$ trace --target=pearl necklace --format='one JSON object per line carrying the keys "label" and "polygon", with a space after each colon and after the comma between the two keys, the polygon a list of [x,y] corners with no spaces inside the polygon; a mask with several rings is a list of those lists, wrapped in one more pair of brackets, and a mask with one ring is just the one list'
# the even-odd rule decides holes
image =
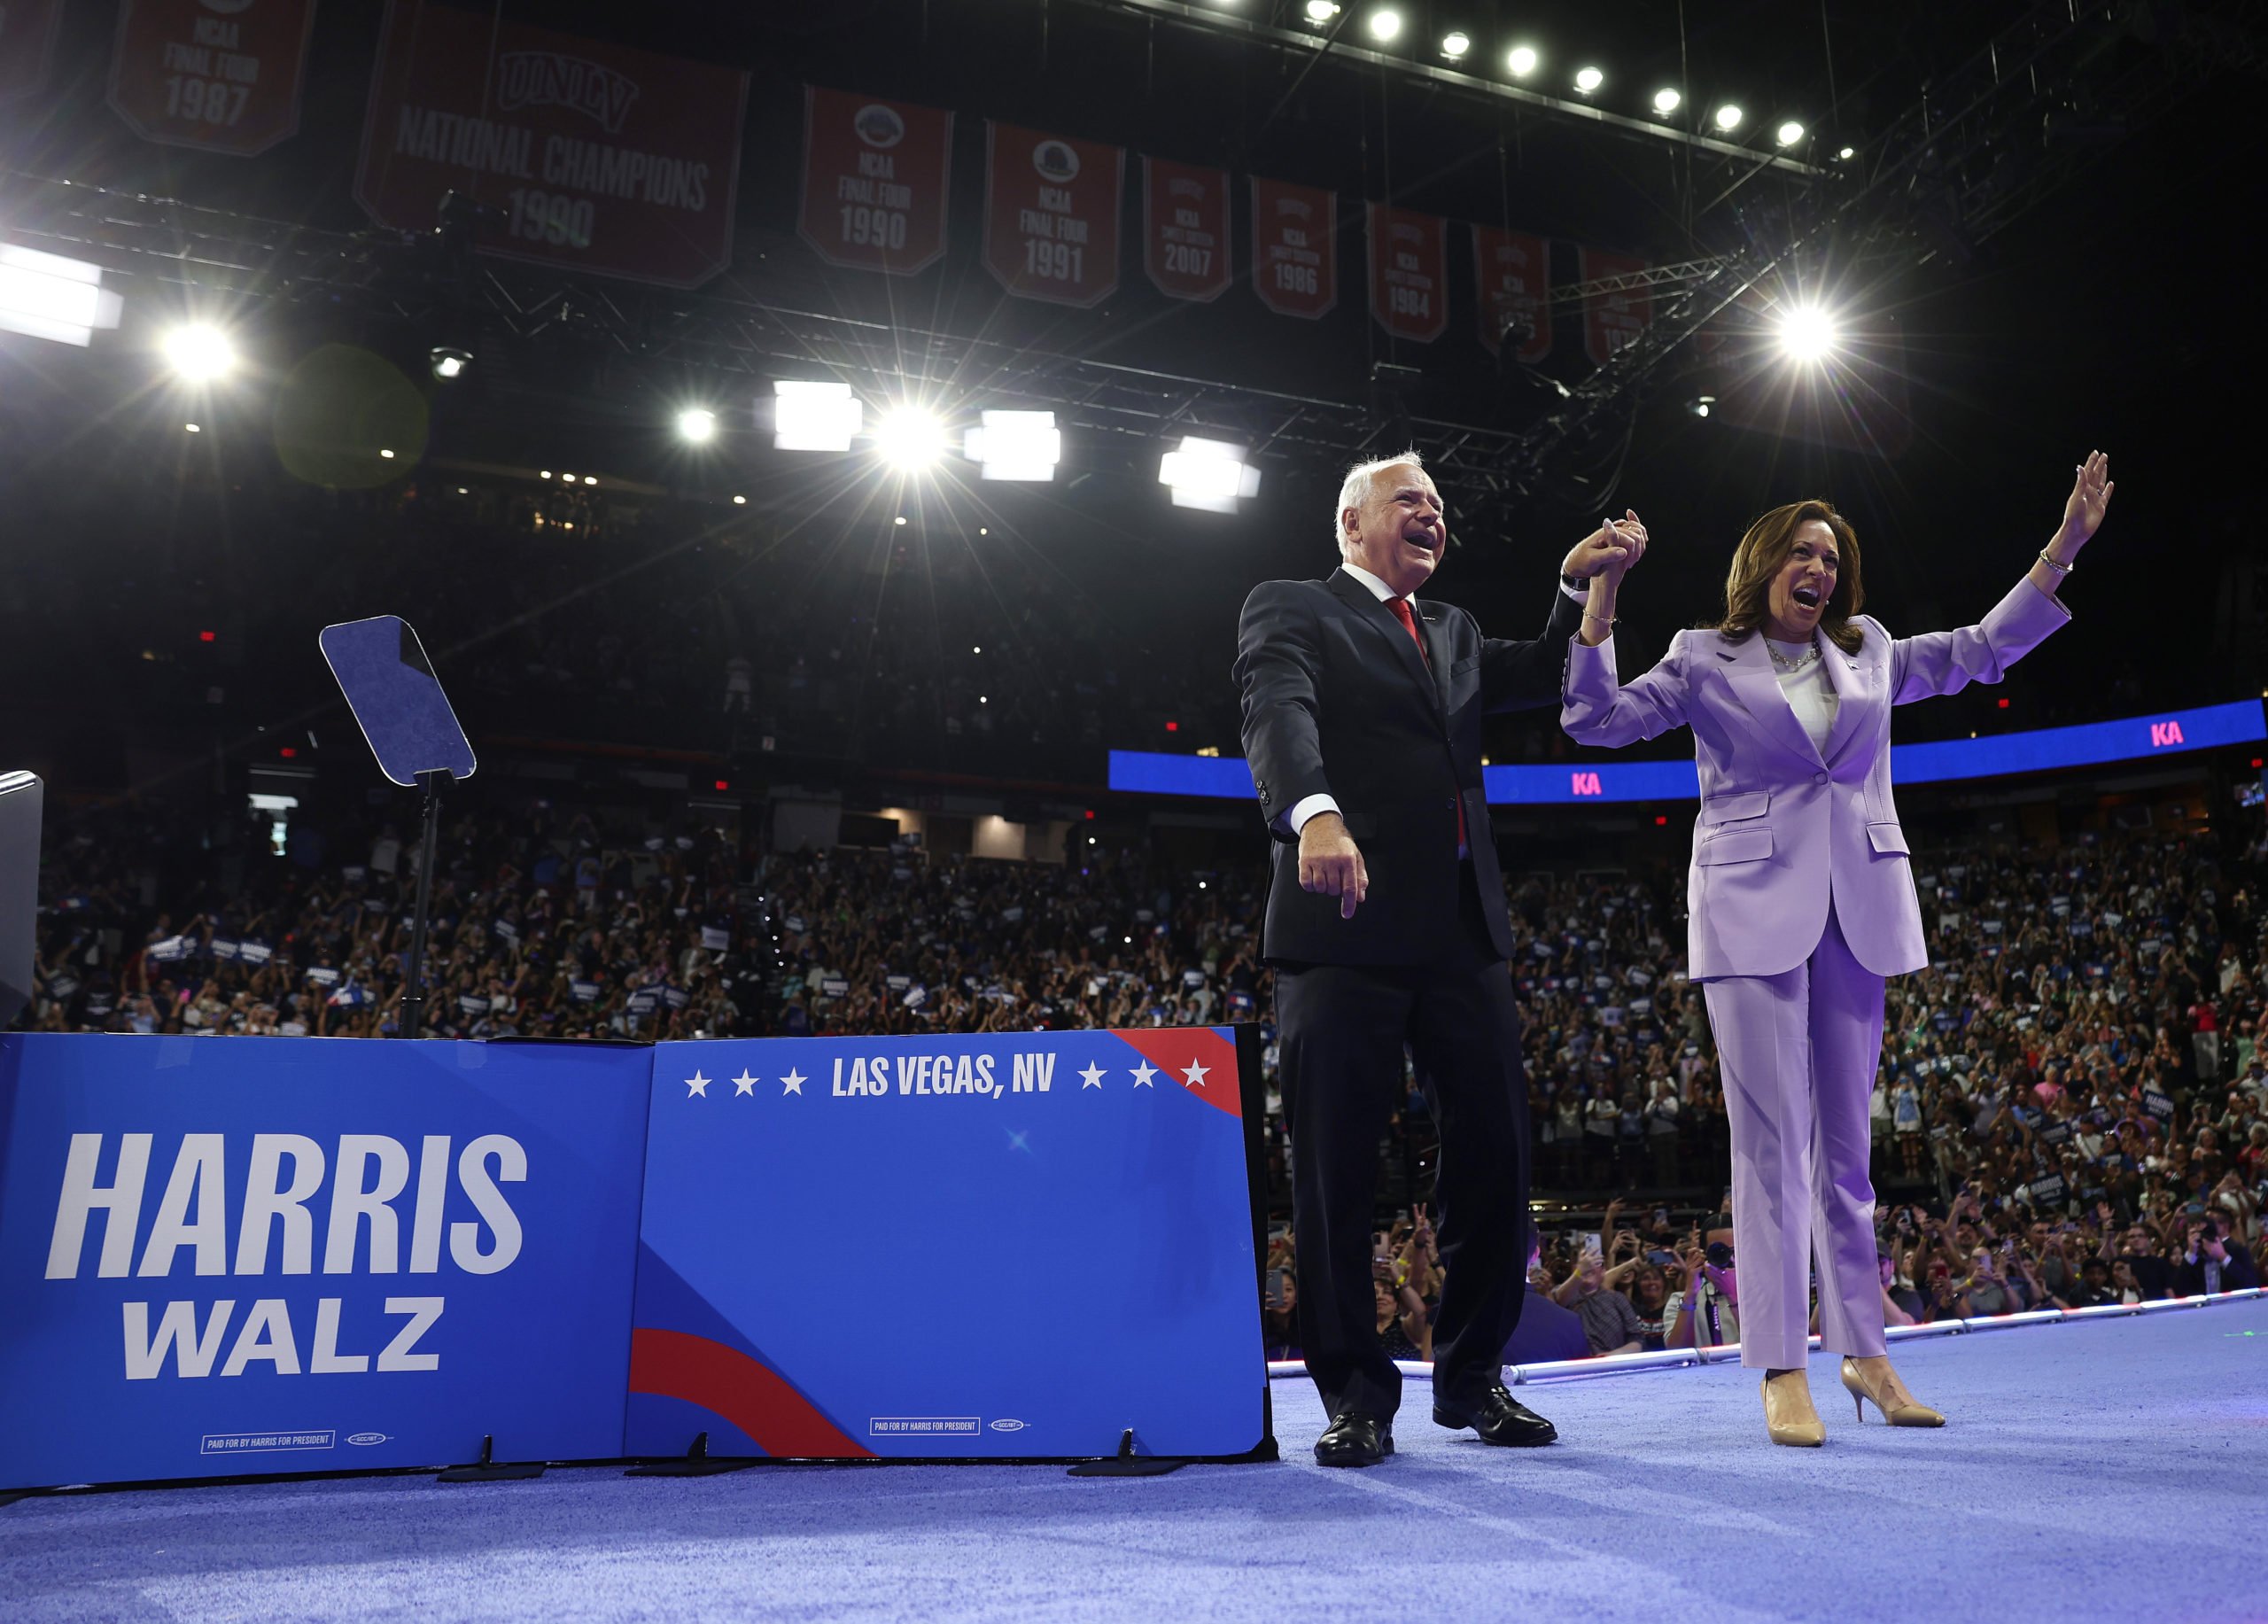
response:
{"label": "pearl necklace", "polygon": [[1766,641],[1767,650],[1774,664],[1780,671],[1791,674],[1804,670],[1820,658],[1820,652],[1815,642],[1810,645],[1802,656],[1791,659],[1781,654],[1767,637]]}

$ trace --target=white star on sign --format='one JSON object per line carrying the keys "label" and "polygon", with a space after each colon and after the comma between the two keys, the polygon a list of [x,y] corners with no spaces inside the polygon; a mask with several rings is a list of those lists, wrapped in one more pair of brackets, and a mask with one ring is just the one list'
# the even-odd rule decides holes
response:
{"label": "white star on sign", "polygon": [[698,1096],[705,1098],[705,1090],[711,1080],[705,1077],[696,1069],[695,1074],[690,1078],[685,1080],[688,1090],[688,1098]]}
{"label": "white star on sign", "polygon": [[744,1068],[743,1072],[733,1080],[735,1085],[735,1096],[752,1096],[754,1087],[757,1079]]}
{"label": "white star on sign", "polygon": [[1135,1086],[1153,1086],[1152,1080],[1156,1074],[1156,1069],[1148,1066],[1146,1059],[1141,1066],[1134,1070]]}
{"label": "white star on sign", "polygon": [[1182,1073],[1184,1083],[1192,1086],[1205,1086],[1208,1069],[1193,1059],[1192,1064]]}
{"label": "white star on sign", "polygon": [[1084,1080],[1083,1087],[1099,1089],[1102,1084],[1103,1070],[1091,1061],[1090,1065],[1078,1073]]}
{"label": "white star on sign", "polygon": [[781,1079],[783,1086],[783,1097],[789,1092],[802,1097],[802,1085],[807,1080],[799,1071],[793,1070]]}

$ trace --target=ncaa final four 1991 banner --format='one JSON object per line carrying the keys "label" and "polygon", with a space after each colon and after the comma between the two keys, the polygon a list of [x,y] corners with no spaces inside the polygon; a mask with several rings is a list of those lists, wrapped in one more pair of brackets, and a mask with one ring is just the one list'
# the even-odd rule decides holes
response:
{"label": "ncaa final four 1991 banner", "polygon": [[1110,1456],[1130,1427],[1143,1454],[1229,1457],[1258,1449],[1269,1430],[1244,1114],[1256,1106],[1256,1030],[1221,1028],[692,1042],[656,1047],[625,1429],[630,1455],[680,1455],[705,1431],[711,1453],[817,1458]]}
{"label": "ncaa final four 1991 banner", "polygon": [[502,1460],[618,1457],[649,1053],[625,1047],[268,1037],[10,1035],[0,1043],[0,1487],[427,1465],[473,1459],[488,1434]]}
{"label": "ncaa final four 1991 banner", "polygon": [[366,117],[355,196],[373,219],[400,230],[431,232],[442,195],[452,190],[485,206],[475,239],[482,250],[570,269],[679,287],[695,287],[730,266],[747,74],[414,0],[390,0]]}

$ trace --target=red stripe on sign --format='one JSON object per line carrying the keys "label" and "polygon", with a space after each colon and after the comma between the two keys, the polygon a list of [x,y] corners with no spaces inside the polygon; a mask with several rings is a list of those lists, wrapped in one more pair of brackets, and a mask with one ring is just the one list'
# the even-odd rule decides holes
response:
{"label": "red stripe on sign", "polygon": [[1112,1034],[1134,1049],[1160,1074],[1154,1087],[1169,1082],[1231,1115],[1241,1118],[1240,1094],[1234,1044],[1213,1028],[1179,1029],[1156,1028],[1114,1030]]}
{"label": "red stripe on sign", "polygon": [[771,1457],[787,1458],[872,1458],[874,1452],[854,1441],[779,1374],[750,1356],[708,1338],[664,1329],[634,1327],[628,1381],[631,1392],[679,1399],[704,1408],[739,1428]]}

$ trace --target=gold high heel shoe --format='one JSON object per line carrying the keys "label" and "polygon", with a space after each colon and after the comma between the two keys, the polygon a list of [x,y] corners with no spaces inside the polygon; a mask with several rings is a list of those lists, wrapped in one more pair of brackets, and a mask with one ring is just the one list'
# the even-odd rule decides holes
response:
{"label": "gold high heel shoe", "polygon": [[1763,1379],[1761,1388],[1769,1439],[1775,1444],[1799,1447],[1818,1447],[1823,1444],[1826,1431],[1816,1412],[1809,1393],[1806,1372],[1799,1369]]}
{"label": "gold high heel shoe", "polygon": [[1878,1393],[1868,1382],[1854,1359],[1847,1356],[1840,1363],[1841,1383],[1853,1397],[1859,1420],[1862,1423],[1864,1403],[1873,1401],[1889,1426],[1912,1427],[1940,1427],[1946,1424],[1943,1414],[1914,1400],[1884,1357],[1882,1363],[1883,1391]]}

